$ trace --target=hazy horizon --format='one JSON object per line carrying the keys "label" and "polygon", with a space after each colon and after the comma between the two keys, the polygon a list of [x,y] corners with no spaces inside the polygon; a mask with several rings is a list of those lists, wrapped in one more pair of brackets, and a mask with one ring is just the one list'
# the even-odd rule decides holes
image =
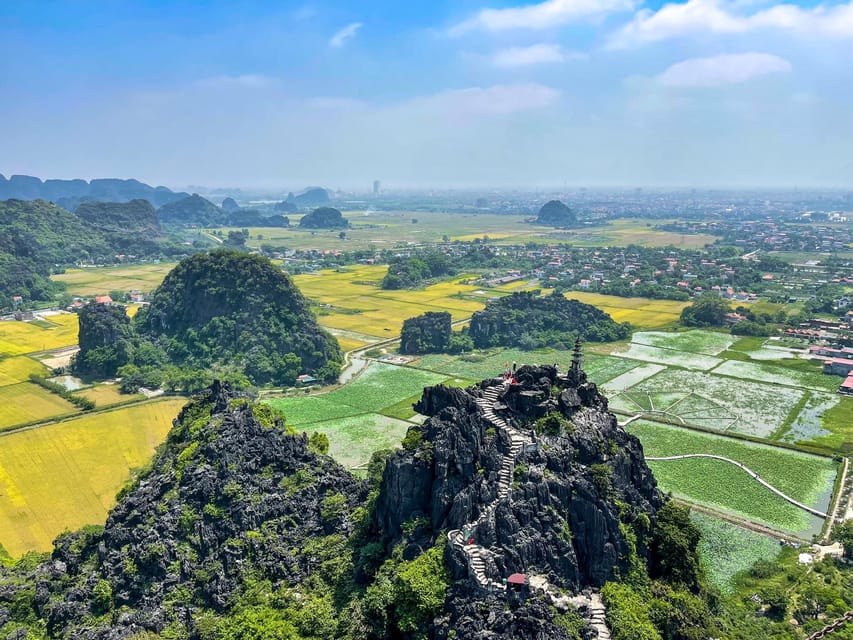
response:
{"label": "hazy horizon", "polygon": [[148,3],[144,6],[122,6],[107,2],[49,2],[0,6],[0,118],[3,123],[0,173],[55,178],[125,177],[181,190],[190,185],[263,191],[320,186],[367,192],[376,178],[390,189],[688,189],[850,189],[853,172],[853,1],[779,3],[766,0],[687,0],[670,3],[629,0],[548,0],[528,3],[499,0],[444,0],[403,4],[373,0],[362,2],[246,2]]}

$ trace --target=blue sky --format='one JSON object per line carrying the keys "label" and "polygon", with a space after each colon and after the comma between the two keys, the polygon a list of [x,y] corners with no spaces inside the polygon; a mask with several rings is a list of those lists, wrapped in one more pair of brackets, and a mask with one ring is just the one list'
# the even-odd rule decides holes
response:
{"label": "blue sky", "polygon": [[309,184],[349,188],[366,186],[374,179],[399,187],[532,186],[851,186],[853,167],[853,1],[781,3],[763,0],[686,0],[675,2],[616,0],[473,1],[141,2],[78,1],[0,2],[0,174],[26,173],[47,177],[134,177],[157,184],[297,188]]}

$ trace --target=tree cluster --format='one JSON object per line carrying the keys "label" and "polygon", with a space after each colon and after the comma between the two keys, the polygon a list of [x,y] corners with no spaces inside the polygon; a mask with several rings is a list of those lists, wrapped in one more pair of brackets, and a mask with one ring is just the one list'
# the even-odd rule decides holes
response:
{"label": "tree cluster", "polygon": [[436,251],[430,251],[422,254],[408,257],[393,258],[389,264],[389,269],[381,284],[382,289],[392,290],[420,287],[428,279],[455,275],[456,269],[449,257],[443,253]]}
{"label": "tree cluster", "polygon": [[496,346],[512,346],[529,349],[547,346],[558,348],[568,348],[578,337],[585,341],[600,342],[624,339],[630,335],[630,325],[617,323],[607,314],[591,305],[568,299],[558,294],[540,297],[537,292],[519,292],[489,302],[484,310],[475,312],[470,323],[469,334],[476,348],[485,348]]}

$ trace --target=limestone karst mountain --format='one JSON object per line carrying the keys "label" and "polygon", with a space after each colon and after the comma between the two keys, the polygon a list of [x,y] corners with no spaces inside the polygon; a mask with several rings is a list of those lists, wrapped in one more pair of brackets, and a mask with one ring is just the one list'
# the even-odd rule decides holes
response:
{"label": "limestone karst mountain", "polygon": [[[620,427],[602,397],[581,371],[579,354],[566,372],[554,366],[523,366],[506,378],[489,379],[466,389],[437,386],[426,389],[416,408],[430,418],[409,430],[400,451],[373,456],[366,481],[358,479],[323,454],[323,439],[292,432],[267,405],[252,403],[218,382],[184,408],[150,468],[122,492],[105,525],[61,535],[50,558],[22,563],[0,575],[0,613],[9,632],[44,629],[49,637],[94,639],[166,637],[230,639],[234,638],[491,639],[542,638],[561,640],[610,637],[604,617],[619,619],[621,609],[605,612],[604,601],[616,602],[612,586],[627,578],[647,585],[670,545],[660,525],[668,506],[644,461],[639,442]],[[672,629],[702,629],[703,601],[697,599],[675,618],[661,621]],[[690,599],[696,585],[689,573],[678,575],[678,597]],[[695,546],[679,547],[679,566],[695,567]],[[661,603],[674,588],[661,584],[657,591]]]}

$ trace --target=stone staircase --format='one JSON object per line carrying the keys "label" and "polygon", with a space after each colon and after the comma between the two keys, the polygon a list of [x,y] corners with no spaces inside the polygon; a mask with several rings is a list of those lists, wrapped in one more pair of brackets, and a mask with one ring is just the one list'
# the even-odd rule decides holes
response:
{"label": "stone staircase", "polygon": [[510,453],[503,458],[499,475],[497,497],[480,515],[476,521],[466,524],[462,530],[453,530],[448,533],[448,540],[467,556],[470,574],[482,588],[491,591],[505,591],[506,587],[504,583],[490,579],[487,574],[484,556],[485,549],[477,544],[468,544],[463,531],[475,532],[478,526],[493,519],[498,502],[510,497],[516,458],[523,448],[525,443],[529,442],[529,438],[513,427],[505,420],[496,414],[494,407],[503,388],[503,383],[489,387],[484,393],[484,397],[476,400],[488,421],[503,431],[510,441]]}

